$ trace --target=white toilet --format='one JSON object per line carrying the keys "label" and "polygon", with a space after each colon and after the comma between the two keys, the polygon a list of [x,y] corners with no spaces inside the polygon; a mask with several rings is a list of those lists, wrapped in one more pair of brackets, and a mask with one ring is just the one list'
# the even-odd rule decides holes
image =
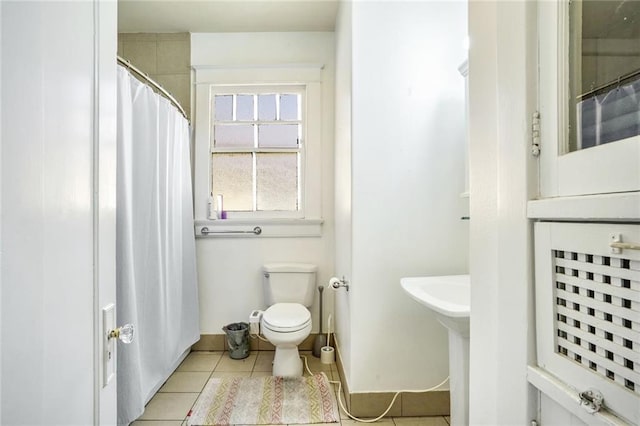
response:
{"label": "white toilet", "polygon": [[317,267],[311,264],[293,263],[275,263],[263,265],[263,285],[266,305],[270,306],[263,312],[261,322],[261,333],[276,347],[273,368],[273,376],[292,377],[302,377],[302,362],[299,356],[298,347],[310,334],[312,326],[311,315],[308,309],[312,304],[314,299]]}

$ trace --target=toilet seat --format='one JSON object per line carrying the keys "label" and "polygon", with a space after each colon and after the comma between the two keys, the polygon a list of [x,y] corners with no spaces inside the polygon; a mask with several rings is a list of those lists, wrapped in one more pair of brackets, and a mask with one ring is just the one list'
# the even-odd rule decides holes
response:
{"label": "toilet seat", "polygon": [[311,324],[311,313],[303,305],[296,303],[276,303],[263,312],[262,322],[265,327],[274,332],[283,333],[291,333],[299,331],[303,329]]}

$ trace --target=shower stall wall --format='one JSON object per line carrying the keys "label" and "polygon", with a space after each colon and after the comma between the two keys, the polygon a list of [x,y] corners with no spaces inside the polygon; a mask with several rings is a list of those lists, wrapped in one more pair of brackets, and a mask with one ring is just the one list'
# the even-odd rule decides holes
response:
{"label": "shower stall wall", "polygon": [[119,324],[132,323],[136,328],[136,337],[130,345],[118,345],[118,370],[117,379],[118,401],[118,424],[128,424],[142,414],[146,403],[173,371],[199,337],[199,321],[190,163],[189,123],[170,102],[136,79],[125,69],[118,66],[117,243],[117,314]]}

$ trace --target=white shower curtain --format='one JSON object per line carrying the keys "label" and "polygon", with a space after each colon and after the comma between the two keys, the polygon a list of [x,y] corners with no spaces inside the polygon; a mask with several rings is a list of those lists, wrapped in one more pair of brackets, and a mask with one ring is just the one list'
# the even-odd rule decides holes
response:
{"label": "white shower curtain", "polygon": [[130,345],[118,344],[118,370],[117,379],[118,401],[118,424],[128,424],[143,413],[145,403],[173,371],[187,349],[199,339],[199,326],[189,146],[189,123],[167,100],[153,92],[151,88],[135,79],[126,69],[118,66],[117,263],[117,315],[119,324],[132,323],[136,328],[135,339]]}

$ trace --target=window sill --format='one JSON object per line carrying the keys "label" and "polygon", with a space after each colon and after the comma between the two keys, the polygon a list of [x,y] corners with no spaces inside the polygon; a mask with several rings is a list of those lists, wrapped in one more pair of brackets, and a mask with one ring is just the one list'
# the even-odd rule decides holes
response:
{"label": "window sill", "polygon": [[[195,238],[276,238],[299,237],[322,237],[323,219],[300,219],[270,218],[268,219],[234,219],[212,220],[195,220]],[[257,227],[261,229],[259,234],[252,232]],[[203,228],[207,228],[209,233],[203,233]]]}

